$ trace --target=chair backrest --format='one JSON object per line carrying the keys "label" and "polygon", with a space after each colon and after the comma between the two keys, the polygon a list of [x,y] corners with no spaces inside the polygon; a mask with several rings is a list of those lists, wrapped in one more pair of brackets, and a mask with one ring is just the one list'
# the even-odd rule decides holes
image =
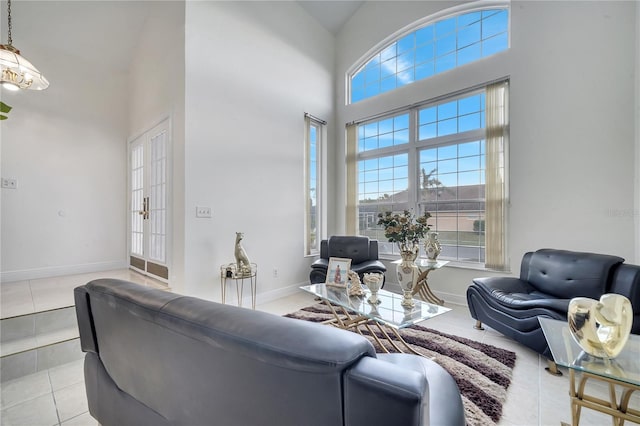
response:
{"label": "chair backrest", "polygon": [[[328,257],[332,257],[351,258],[353,264],[358,264],[370,260],[377,260],[377,240],[370,240],[367,236],[331,236],[328,241]],[[376,248],[375,248],[374,252],[375,257],[372,256],[370,247],[373,241],[375,241]]]}
{"label": "chair backrest", "polygon": [[568,299],[579,296],[597,299],[608,290],[612,281],[614,268],[623,262],[621,257],[590,253],[551,249],[541,249],[530,255],[525,255],[524,261],[528,260],[528,267],[521,270],[526,276],[521,277],[542,292],[558,298]]}

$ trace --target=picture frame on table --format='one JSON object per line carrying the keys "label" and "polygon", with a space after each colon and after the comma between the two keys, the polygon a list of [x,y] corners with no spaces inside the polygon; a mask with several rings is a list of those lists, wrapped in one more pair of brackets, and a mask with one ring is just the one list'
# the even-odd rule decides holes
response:
{"label": "picture frame on table", "polygon": [[346,258],[330,257],[328,267],[327,269],[326,284],[327,285],[342,287],[346,288],[348,280],[348,275],[350,268],[352,259]]}

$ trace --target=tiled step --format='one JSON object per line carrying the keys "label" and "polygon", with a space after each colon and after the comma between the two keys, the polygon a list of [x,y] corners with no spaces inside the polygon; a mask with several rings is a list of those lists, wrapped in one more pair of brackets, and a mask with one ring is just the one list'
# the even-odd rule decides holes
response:
{"label": "tiled step", "polygon": [[78,330],[74,307],[72,306],[47,311],[7,318],[0,320],[0,375],[2,382],[44,370],[82,358],[78,336]]}
{"label": "tiled step", "polygon": [[170,291],[169,287],[165,284],[127,269],[121,270],[93,272],[84,274],[0,283],[0,378],[3,383],[18,378],[77,360],[83,357],[80,347],[74,304],[74,288],[95,279],[104,278],[122,279],[135,282],[147,286]]}

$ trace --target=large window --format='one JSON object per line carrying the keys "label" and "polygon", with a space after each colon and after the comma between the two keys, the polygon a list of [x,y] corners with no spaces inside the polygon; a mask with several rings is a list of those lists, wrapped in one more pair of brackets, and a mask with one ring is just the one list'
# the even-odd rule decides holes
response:
{"label": "large window", "polygon": [[507,7],[501,7],[467,12],[435,21],[427,21],[419,29],[403,34],[385,45],[349,76],[350,102],[354,103],[452,69],[508,49],[509,45],[508,31],[509,27],[509,16]]}
{"label": "large window", "polygon": [[319,253],[321,235],[323,220],[321,206],[322,208],[322,153],[325,122],[307,114],[305,117],[305,192],[304,196],[305,210],[305,255],[310,255]]}
{"label": "large window", "polygon": [[[354,164],[356,171],[358,233],[380,240],[380,254],[396,254],[397,246],[387,242],[382,228],[377,225],[377,216],[380,212],[411,210],[418,214],[428,211],[433,215],[429,223],[438,234],[443,247],[442,258],[463,262],[487,264],[495,268],[504,268],[504,248],[505,152],[506,137],[508,133],[507,102],[507,82],[501,82],[460,95],[435,102],[428,102],[391,115],[357,124],[357,133],[353,137],[356,141],[347,141],[357,145]],[[496,234],[490,238],[486,237],[489,232]],[[488,220],[494,224],[489,229]],[[488,245],[492,251],[487,255]]]}

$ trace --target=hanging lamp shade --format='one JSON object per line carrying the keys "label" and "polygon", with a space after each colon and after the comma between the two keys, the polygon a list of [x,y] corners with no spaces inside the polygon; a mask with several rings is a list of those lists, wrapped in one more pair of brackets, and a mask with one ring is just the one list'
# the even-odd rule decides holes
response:
{"label": "hanging lamp shade", "polygon": [[12,45],[12,37],[11,0],[7,0],[8,18],[8,44],[0,44],[0,85],[9,90],[29,89],[36,90],[44,90],[49,86],[49,82],[36,67],[31,64],[30,62],[20,55],[20,51]]}
{"label": "hanging lamp shade", "polygon": [[44,77],[40,71],[27,60],[21,56],[19,51],[10,45],[0,45],[0,57],[1,79],[0,84],[5,88],[12,90],[24,89],[43,90],[49,86],[48,80]]}

